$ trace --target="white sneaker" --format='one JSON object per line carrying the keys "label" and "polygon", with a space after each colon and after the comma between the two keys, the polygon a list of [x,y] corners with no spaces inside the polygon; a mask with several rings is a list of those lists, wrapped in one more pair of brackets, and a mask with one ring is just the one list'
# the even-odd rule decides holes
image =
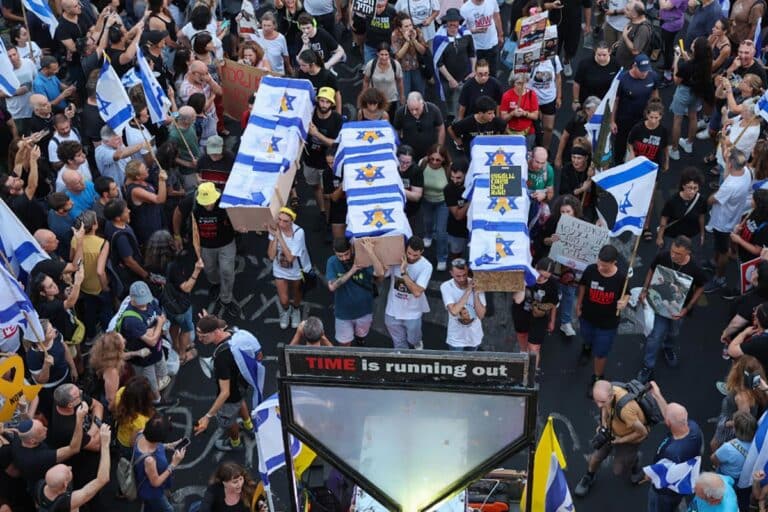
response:
{"label": "white sneaker", "polygon": [[680,138],[678,142],[680,149],[687,153],[692,153],[693,151],[693,144],[690,142],[685,138]]}
{"label": "white sneaker", "polygon": [[697,129],[699,130],[703,130],[707,129],[708,125],[708,121],[705,119],[703,119],[699,118],[697,122]]}
{"label": "white sneaker", "polygon": [[708,140],[710,137],[708,128],[705,128],[696,133],[696,138],[699,140]]}
{"label": "white sneaker", "polygon": [[281,308],[283,307],[278,303],[279,315],[279,324],[281,329],[283,330],[287,329],[290,321],[290,306],[286,308]]}
{"label": "white sneaker", "polygon": [[441,261],[439,262],[438,262],[436,267],[437,271],[441,272],[446,270],[447,266],[447,264],[445,261]]}
{"label": "white sneaker", "polygon": [[573,74],[573,72],[572,67],[570,63],[566,63],[563,67],[563,72],[566,77],[570,78]]}
{"label": "white sneaker", "polygon": [[301,321],[301,311],[297,308],[292,306],[291,308],[291,312],[290,317],[291,328],[295,328],[294,329],[298,327]]}
{"label": "white sneaker", "polygon": [[158,390],[161,391],[167,388],[171,381],[171,377],[166,375],[166,376],[161,378],[158,382]]}
{"label": "white sneaker", "polygon": [[576,335],[576,332],[570,322],[562,324],[561,323],[560,329],[563,334],[568,337],[572,337]]}
{"label": "white sneaker", "polygon": [[432,243],[432,239],[430,238],[425,238],[423,239],[424,247],[427,248],[431,247]]}
{"label": "white sneaker", "polygon": [[670,146],[669,153],[669,158],[673,160],[679,160],[680,158],[680,153],[678,149],[674,149]]}

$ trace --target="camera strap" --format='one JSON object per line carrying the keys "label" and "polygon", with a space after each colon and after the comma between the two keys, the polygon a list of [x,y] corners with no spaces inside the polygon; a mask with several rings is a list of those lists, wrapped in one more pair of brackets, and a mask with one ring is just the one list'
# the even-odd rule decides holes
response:
{"label": "camera strap", "polygon": [[612,405],[609,416],[609,420],[608,423],[607,428],[612,439],[613,436],[612,425],[612,423],[614,416],[617,403],[616,401],[615,394],[614,397],[612,401]]}

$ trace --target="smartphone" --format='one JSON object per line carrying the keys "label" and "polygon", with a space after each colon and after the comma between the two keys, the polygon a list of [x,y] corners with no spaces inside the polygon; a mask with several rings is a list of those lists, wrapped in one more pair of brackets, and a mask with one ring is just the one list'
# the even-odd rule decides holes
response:
{"label": "smartphone", "polygon": [[754,390],[759,388],[760,384],[760,376],[758,372],[750,373],[744,370],[744,384],[745,388]]}
{"label": "smartphone", "polygon": [[185,437],[176,445],[175,450],[180,450],[186,447],[191,443],[190,438],[186,437]]}

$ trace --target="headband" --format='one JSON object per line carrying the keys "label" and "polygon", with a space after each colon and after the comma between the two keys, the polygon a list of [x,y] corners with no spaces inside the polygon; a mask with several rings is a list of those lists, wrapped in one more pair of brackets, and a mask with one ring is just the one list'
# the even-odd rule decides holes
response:
{"label": "headband", "polygon": [[573,146],[571,150],[571,154],[574,155],[582,156],[587,157],[589,156],[589,152],[585,149],[579,146]]}
{"label": "headband", "polygon": [[295,221],[297,215],[296,214],[291,208],[287,207],[284,207],[280,208],[279,213],[283,213],[287,215],[291,218],[292,221]]}

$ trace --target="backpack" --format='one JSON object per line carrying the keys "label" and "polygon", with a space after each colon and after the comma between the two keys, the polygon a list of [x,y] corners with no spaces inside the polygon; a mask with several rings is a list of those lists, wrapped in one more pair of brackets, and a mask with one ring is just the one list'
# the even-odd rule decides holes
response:
{"label": "backpack", "polygon": [[[372,82],[372,77],[376,69],[378,61],[378,55],[372,60],[372,64],[369,72],[364,75]],[[397,71],[397,67],[401,65],[399,63],[394,57],[390,57],[390,62],[391,70],[396,80]],[[372,83],[370,87],[373,87]]]}
{"label": "backpack", "polygon": [[625,405],[632,401],[636,401],[640,407],[646,419],[646,424],[651,427],[664,421],[664,416],[657,402],[650,392],[650,388],[638,380],[634,379],[625,383],[612,383],[615,385],[627,391],[627,394],[617,401],[615,408],[616,417],[620,416],[621,411]]}
{"label": "backpack", "polygon": [[129,317],[136,318],[143,321],[143,317],[139,313],[135,311],[130,309],[126,309],[119,317],[116,324],[115,328],[115,332],[121,333],[121,329],[122,323],[124,319]]}

